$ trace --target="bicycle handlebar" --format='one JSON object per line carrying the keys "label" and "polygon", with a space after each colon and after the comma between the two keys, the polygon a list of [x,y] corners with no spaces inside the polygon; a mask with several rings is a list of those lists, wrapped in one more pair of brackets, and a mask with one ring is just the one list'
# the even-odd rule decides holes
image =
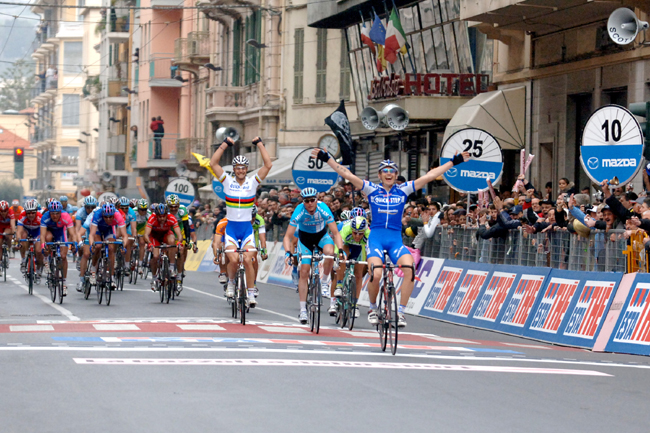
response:
{"label": "bicycle handlebar", "polygon": [[374,270],[376,267],[379,268],[391,270],[391,271],[396,268],[401,268],[399,269],[407,268],[412,270],[411,276],[411,280],[412,282],[414,281],[415,273],[414,265],[405,265],[383,264],[380,266],[376,266],[373,264],[371,264],[370,275],[370,281],[372,282],[374,278]]}
{"label": "bicycle handlebar", "polygon": [[118,244],[120,245],[124,242],[120,241],[95,241],[93,245],[95,245],[102,244],[102,245],[106,244],[110,245],[111,244]]}
{"label": "bicycle handlebar", "polygon": [[28,238],[26,239],[19,239],[19,242],[37,242],[38,240],[39,239],[32,238]]}
{"label": "bicycle handlebar", "polygon": [[73,245],[77,246],[75,242],[47,242],[44,244],[48,246],[52,245],[59,246]]}

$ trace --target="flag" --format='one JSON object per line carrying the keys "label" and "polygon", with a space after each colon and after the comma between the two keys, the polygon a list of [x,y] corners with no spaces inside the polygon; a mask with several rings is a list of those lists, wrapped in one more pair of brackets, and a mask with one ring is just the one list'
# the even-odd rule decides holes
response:
{"label": "flag", "polygon": [[386,60],[392,64],[397,60],[397,53],[399,50],[402,54],[406,54],[407,50],[406,43],[406,38],[398,15],[395,8],[393,8],[388,21],[386,30],[385,41],[385,50],[384,55]]}
{"label": "flag", "polygon": [[339,107],[330,116],[325,119],[325,123],[331,128],[338,140],[342,157],[342,165],[349,165],[353,164],[355,158],[352,141],[350,126],[345,107],[344,100],[341,100]]}
{"label": "flag", "polygon": [[373,22],[372,26],[369,32],[369,36],[372,41],[378,45],[377,50],[377,68],[380,73],[386,68],[386,60],[384,56],[384,47],[385,41],[386,31],[378,15],[375,13],[375,18]]}
{"label": "flag", "polygon": [[370,49],[373,55],[376,54],[376,51],[373,43],[369,35],[370,30],[367,26],[366,28],[365,21],[362,26],[361,33],[361,39],[363,44],[367,45]]}
{"label": "flag", "polygon": [[198,161],[201,167],[208,169],[211,174],[216,178],[217,178],[217,176],[214,172],[210,164],[210,159],[202,155],[196,153],[192,153],[192,154]]}

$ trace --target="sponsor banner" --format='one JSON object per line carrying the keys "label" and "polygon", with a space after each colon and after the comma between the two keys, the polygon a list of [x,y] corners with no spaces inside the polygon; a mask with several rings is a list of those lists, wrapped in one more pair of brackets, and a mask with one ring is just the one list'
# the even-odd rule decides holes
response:
{"label": "sponsor banner", "polygon": [[[504,301],[504,305],[500,316],[497,316],[496,322],[498,323],[496,329],[509,333],[519,335],[523,334],[524,328],[530,317],[533,306],[538,295],[544,283],[550,272],[550,268],[530,268],[508,267],[519,275],[516,279]],[[515,269],[522,269],[518,273]]]}
{"label": "sponsor banner", "polygon": [[618,318],[609,338],[605,351],[645,355],[650,355],[650,275],[646,274],[637,274],[630,288],[621,307],[618,303],[621,300],[617,297],[617,304],[613,308],[612,314],[618,313]]}
{"label": "sponsor banner", "polygon": [[198,240],[197,243],[198,250],[196,254],[190,251],[188,253],[187,258],[185,264],[185,270],[190,271],[197,271],[207,253],[208,249],[212,254],[211,240]]}
{"label": "sponsor banner", "polygon": [[553,269],[546,280],[538,295],[523,333],[524,336],[555,343],[588,348],[592,348],[595,343],[598,332],[602,326],[607,312],[616,292],[617,287],[623,275],[619,273],[604,273],[567,271]]}
{"label": "sponsor banner", "polygon": [[592,350],[594,351],[601,352],[605,351],[608,343],[620,316],[620,314],[624,306],[629,292],[632,287],[638,273],[632,273],[630,274],[625,274],[622,278],[617,289],[614,299],[608,311],[607,316],[597,336],[596,341]]}

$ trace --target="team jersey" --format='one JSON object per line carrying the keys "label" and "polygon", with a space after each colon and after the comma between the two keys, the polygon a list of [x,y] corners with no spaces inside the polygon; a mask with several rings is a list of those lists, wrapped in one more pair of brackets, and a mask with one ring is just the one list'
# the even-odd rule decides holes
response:
{"label": "team jersey", "polygon": [[25,211],[22,211],[18,220],[17,221],[17,225],[23,227],[28,230],[33,230],[39,228],[41,225],[41,219],[42,215],[40,212],[36,212],[36,215],[32,221],[28,219]]}
{"label": "team jersey", "polygon": [[340,233],[343,243],[349,245],[356,245],[364,247],[367,243],[368,237],[370,233],[370,229],[368,228],[365,230],[364,235],[360,242],[356,242],[353,235],[353,231],[351,227],[351,222],[346,222],[340,230]]}
{"label": "team jersey", "polygon": [[98,229],[103,230],[116,226],[121,228],[125,226],[125,221],[121,213],[121,212],[116,211],[113,218],[110,222],[106,222],[100,209],[98,212],[93,212],[92,217],[91,226],[93,225],[97,227]]}
{"label": "team jersey", "polygon": [[189,213],[184,205],[180,205],[179,208],[176,213],[169,213],[173,216],[174,216],[179,224],[179,227],[181,231],[181,236],[184,237],[185,235],[184,230],[184,226],[183,221],[189,221]]}
{"label": "team jersey", "polygon": [[144,215],[139,212],[140,211],[136,212],[136,227],[139,234],[146,226],[148,220],[152,212],[148,210]]}
{"label": "team jersey", "polygon": [[58,221],[53,221],[50,216],[50,212],[46,211],[41,218],[41,223],[40,227],[44,227],[50,229],[60,229],[65,228],[65,229],[73,227],[73,223],[72,219],[68,213],[62,212],[60,217]]}
{"label": "team jersey", "polygon": [[11,221],[11,220],[15,220],[15,214],[14,214],[12,209],[10,207],[5,216],[0,215],[0,225],[10,225]]}
{"label": "team jersey", "polygon": [[372,218],[370,226],[370,229],[379,228],[386,228],[401,231],[402,227],[402,214],[407,201],[408,196],[415,191],[414,181],[410,181],[400,185],[393,185],[390,191],[386,191],[381,184],[376,184],[364,180],[362,192],[367,196],[371,211]]}
{"label": "team jersey", "polygon": [[23,213],[23,209],[24,210],[22,206],[18,206],[16,207],[12,206],[11,208],[12,212],[13,210],[14,216],[19,216]]}
{"label": "team jersey", "polygon": [[119,210],[124,219],[128,235],[131,235],[131,223],[136,221],[136,217],[135,212],[133,209],[129,208],[125,213],[122,209]]}
{"label": "team jersey", "polygon": [[257,248],[261,247],[259,241],[260,234],[264,234],[266,233],[265,226],[265,222],[263,218],[258,213],[252,223],[255,239],[255,244]]}
{"label": "team jersey", "polygon": [[97,207],[89,214],[87,216],[83,224],[82,225],[87,231],[89,230],[92,223],[94,217],[96,213],[101,213],[101,208]]}
{"label": "team jersey", "polygon": [[318,233],[325,229],[328,224],[335,221],[333,215],[327,205],[319,201],[313,214],[310,214],[305,208],[303,203],[297,206],[290,220],[290,225],[299,229],[300,231],[308,233]]}
{"label": "team jersey", "polygon": [[[89,213],[86,211],[85,207],[81,207],[76,213],[75,216],[75,220],[80,221],[85,222],[85,221],[88,217]],[[97,208],[96,206],[90,213],[92,214],[94,210],[98,209]]]}
{"label": "team jersey", "polygon": [[69,204],[67,204],[62,210],[62,212],[70,214],[73,214],[79,209],[75,206],[73,206]]}
{"label": "team jersey", "polygon": [[168,213],[165,223],[161,224],[159,220],[157,215],[153,214],[150,216],[147,222],[147,226],[154,232],[167,232],[173,229],[179,227],[178,222],[174,216]]}
{"label": "team jersey", "polygon": [[229,221],[251,221],[252,217],[252,208],[254,204],[255,196],[257,188],[261,181],[257,175],[246,178],[242,186],[231,176],[224,172],[218,180],[222,183],[227,207],[227,211],[226,216]]}
{"label": "team jersey", "polygon": [[225,231],[228,223],[228,219],[227,218],[223,218],[218,222],[216,227],[215,230],[215,234],[219,235],[223,237],[225,235]]}

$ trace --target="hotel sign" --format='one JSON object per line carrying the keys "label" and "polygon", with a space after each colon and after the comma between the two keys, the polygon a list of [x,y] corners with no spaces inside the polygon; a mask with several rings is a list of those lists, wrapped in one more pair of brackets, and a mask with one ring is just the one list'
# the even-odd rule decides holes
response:
{"label": "hotel sign", "polygon": [[414,74],[404,74],[404,78],[396,74],[388,76],[373,78],[368,96],[368,100],[374,100],[412,95],[419,96],[473,96],[487,91],[489,75],[483,74],[463,74],[441,73]]}

